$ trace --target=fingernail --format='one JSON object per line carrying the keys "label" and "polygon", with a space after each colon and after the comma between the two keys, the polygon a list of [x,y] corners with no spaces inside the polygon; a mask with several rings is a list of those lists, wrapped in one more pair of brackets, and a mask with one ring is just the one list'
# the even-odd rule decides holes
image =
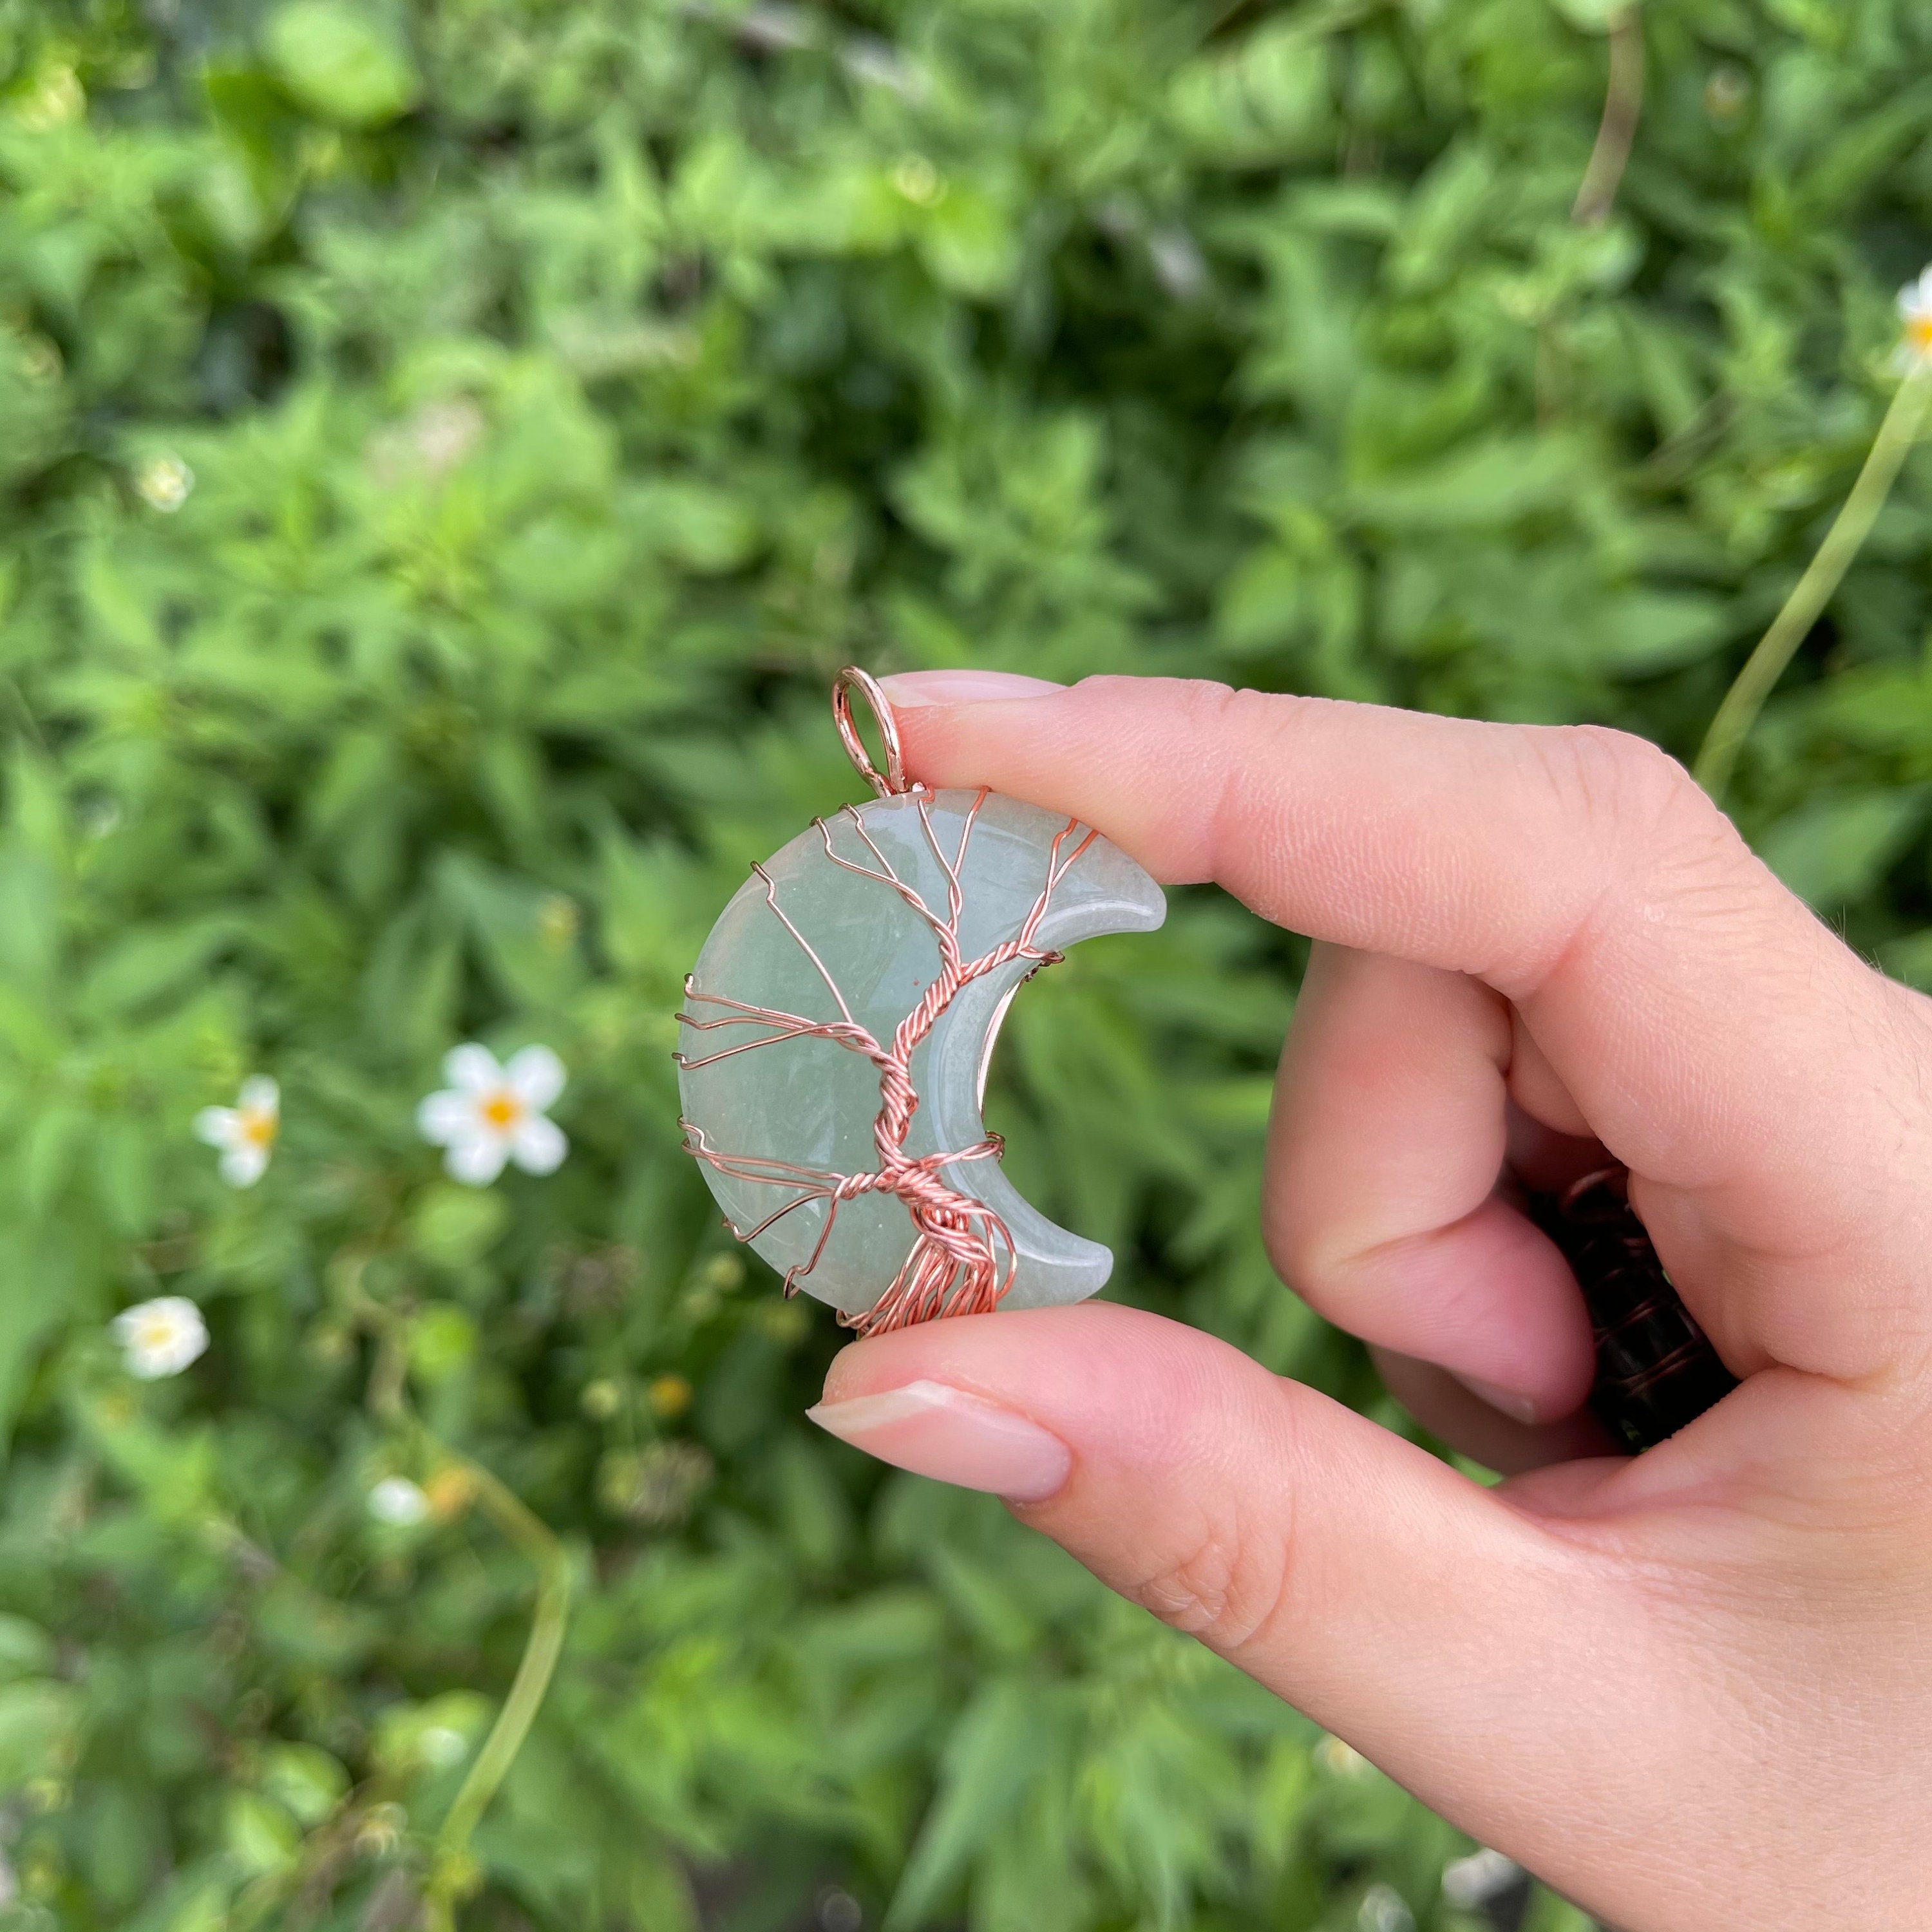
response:
{"label": "fingernail", "polygon": [[1486,1404],[1516,1420],[1528,1425],[1538,1420],[1535,1403],[1530,1399],[1516,1393],[1472,1376],[1454,1374],[1454,1378]]}
{"label": "fingernail", "polygon": [[1066,688],[1053,682],[1022,674],[987,670],[947,669],[894,674],[880,680],[881,688],[896,710],[968,702],[1018,699],[1042,696]]}
{"label": "fingernail", "polygon": [[1071,1454],[1060,1438],[1011,1410],[950,1385],[916,1380],[881,1394],[818,1405],[806,1412],[808,1418],[841,1439],[889,1463],[938,1480],[1020,1501],[1042,1500],[1062,1487],[1071,1466]]}

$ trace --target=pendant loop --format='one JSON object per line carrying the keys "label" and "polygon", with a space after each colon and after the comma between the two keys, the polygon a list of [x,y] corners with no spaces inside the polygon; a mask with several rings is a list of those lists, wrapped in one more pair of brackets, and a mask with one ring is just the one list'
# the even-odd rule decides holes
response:
{"label": "pendant loop", "polygon": [[[832,707],[838,735],[854,766],[880,798],[903,794],[914,789],[905,775],[898,732],[890,704],[877,681],[862,668],[849,665],[838,671],[832,688]],[[886,769],[883,776],[872,762],[856,729],[850,694],[855,689],[864,697],[880,730],[885,752]]]}

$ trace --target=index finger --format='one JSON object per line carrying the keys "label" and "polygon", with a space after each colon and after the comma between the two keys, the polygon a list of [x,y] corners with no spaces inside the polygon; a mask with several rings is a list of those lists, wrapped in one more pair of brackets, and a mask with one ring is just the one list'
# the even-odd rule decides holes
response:
{"label": "index finger", "polygon": [[1167,881],[1216,880],[1265,917],[1318,938],[1475,976],[1508,998],[1602,1141],[1634,1173],[1634,1195],[1671,1273],[1727,1356],[1745,1365],[1770,1359],[1837,1376],[1868,1373],[1894,1353],[1932,1221],[1907,1173],[1924,1172],[1929,1137],[1918,1089],[1927,1031],[1920,1003],[1872,972],[1776,880],[1678,765],[1643,740],[1604,729],[1490,724],[1172,680],[1098,677],[1065,689],[1020,680],[1024,696],[988,697],[985,674],[932,673],[886,680],[913,772],[933,785],[987,785],[1093,824]]}

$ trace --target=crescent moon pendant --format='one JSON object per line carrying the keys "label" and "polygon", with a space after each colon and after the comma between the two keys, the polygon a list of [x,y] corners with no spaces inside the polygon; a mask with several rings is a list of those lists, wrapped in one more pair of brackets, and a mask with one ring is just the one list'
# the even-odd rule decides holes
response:
{"label": "crescent moon pendant", "polygon": [[997,794],[913,789],[820,820],[760,866],[719,916],[688,982],[678,1057],[686,1136],[730,1226],[785,1277],[864,1328],[992,1306],[1022,1307],[1077,1301],[1103,1286],[1113,1264],[1108,1249],[1055,1225],[1028,1203],[1004,1177],[981,1117],[986,1067],[1008,1004],[1027,977],[1082,938],[1160,927],[1166,909],[1160,886],[1126,854],[1078,822]]}

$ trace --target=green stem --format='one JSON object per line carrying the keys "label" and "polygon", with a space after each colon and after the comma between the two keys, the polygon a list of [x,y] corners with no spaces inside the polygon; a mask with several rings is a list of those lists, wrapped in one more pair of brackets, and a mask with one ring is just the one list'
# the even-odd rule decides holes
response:
{"label": "green stem", "polygon": [[1852,489],[1816,554],[1730,688],[1711,723],[1696,761],[1694,774],[1714,800],[1720,800],[1744,742],[1766,700],[1868,537],[1922,424],[1932,393],[1932,364],[1915,366],[1894,397]]}
{"label": "green stem", "polygon": [[370,1390],[370,1407],[383,1420],[411,1430],[440,1456],[461,1468],[474,1486],[477,1500],[510,1542],[530,1561],[538,1578],[537,1601],[530,1634],[505,1702],[438,1831],[424,1904],[427,1932],[454,1932],[455,1904],[473,1888],[476,1868],[469,1849],[471,1836],[513,1764],[542,1705],[562,1648],[570,1609],[572,1582],[568,1552],[548,1526],[489,1470],[444,1444],[415,1412],[407,1400],[407,1348],[403,1329],[392,1313],[361,1291],[358,1281],[353,1293],[357,1312],[376,1332],[379,1347]]}
{"label": "green stem", "polygon": [[562,1643],[570,1604],[571,1576],[567,1552],[550,1530],[491,1473],[466,1459],[459,1459],[477,1486],[478,1499],[508,1539],[530,1558],[540,1579],[536,1608],[528,1640],[505,1703],[439,1830],[428,1899],[433,1929],[453,1924],[450,1906],[467,1888],[472,1869],[468,1850],[471,1834],[518,1756],[545,1696]]}
{"label": "green stem", "polygon": [[1581,225],[1598,226],[1609,218],[1630,154],[1641,111],[1644,86],[1645,54],[1640,9],[1634,0],[1615,18],[1609,29],[1609,76],[1600,127],[1572,211],[1572,219]]}

